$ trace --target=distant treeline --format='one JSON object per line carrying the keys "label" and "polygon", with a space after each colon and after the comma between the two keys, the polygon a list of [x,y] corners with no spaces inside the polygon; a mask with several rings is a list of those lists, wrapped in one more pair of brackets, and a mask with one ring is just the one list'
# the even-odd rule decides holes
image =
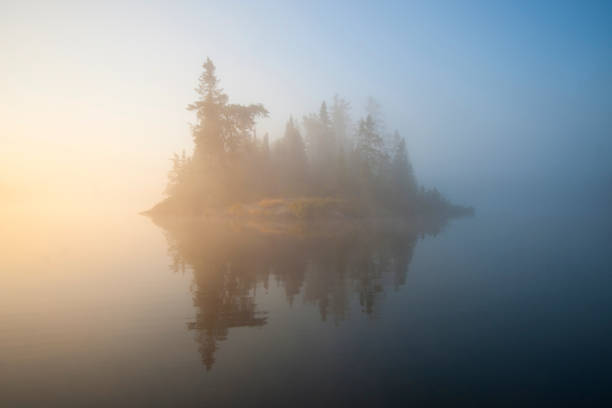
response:
{"label": "distant treeline", "polygon": [[208,208],[225,208],[236,203],[247,203],[271,197],[303,197],[310,196],[339,198],[358,205],[370,213],[399,215],[429,212],[461,212],[464,208],[451,205],[436,189],[425,189],[417,183],[404,140],[397,131],[391,135],[385,132],[378,105],[371,99],[368,104],[366,116],[354,122],[350,115],[350,104],[336,95],[329,107],[325,101],[321,104],[319,112],[306,115],[300,121],[289,117],[283,136],[271,143],[268,133],[258,138],[255,129],[256,120],[269,114],[262,104],[241,105],[229,103],[228,97],[219,86],[213,62],[207,59],[196,90],[199,98],[187,108],[196,112],[196,122],[191,126],[195,146],[192,154],[174,155],[166,192],[169,198],[158,208],[183,208],[197,211]]}

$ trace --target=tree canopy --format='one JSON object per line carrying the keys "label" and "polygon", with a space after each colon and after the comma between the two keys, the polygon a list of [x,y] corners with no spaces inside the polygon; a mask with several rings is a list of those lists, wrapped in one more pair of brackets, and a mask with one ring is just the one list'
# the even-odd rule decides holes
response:
{"label": "tree canopy", "polygon": [[174,155],[166,192],[170,199],[184,203],[184,207],[198,211],[204,208],[229,206],[272,197],[303,197],[308,196],[331,197],[352,201],[377,212],[401,215],[438,209],[451,206],[436,189],[426,190],[418,184],[409,157],[406,140],[396,131],[392,134],[386,134],[379,103],[370,98],[367,103],[365,116],[354,122],[350,115],[351,104],[335,94],[329,109],[326,101],[322,102],[318,112],[305,115],[301,121],[289,118],[283,135],[271,142],[267,134],[258,140],[255,130],[257,119],[267,116],[268,112],[262,104],[241,105],[232,103],[220,87],[213,62],[207,57],[196,90],[198,99],[186,108],[196,113],[196,121],[192,126],[194,145],[193,154]]}

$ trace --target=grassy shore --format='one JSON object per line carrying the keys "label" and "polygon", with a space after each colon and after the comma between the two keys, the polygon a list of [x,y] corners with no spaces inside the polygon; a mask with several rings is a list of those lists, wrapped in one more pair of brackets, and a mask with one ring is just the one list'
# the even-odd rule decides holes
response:
{"label": "grassy shore", "polygon": [[183,220],[182,222],[198,223],[203,220],[213,220],[237,222],[259,230],[282,232],[310,231],[327,230],[331,227],[343,229],[348,225],[391,224],[398,226],[437,225],[450,218],[474,214],[472,208],[453,206],[425,212],[409,212],[399,215],[395,213],[381,211],[367,206],[332,197],[302,197],[298,198],[270,198],[247,204],[235,204],[231,206],[217,209],[200,207],[168,198],[143,214],[158,220],[170,218]]}

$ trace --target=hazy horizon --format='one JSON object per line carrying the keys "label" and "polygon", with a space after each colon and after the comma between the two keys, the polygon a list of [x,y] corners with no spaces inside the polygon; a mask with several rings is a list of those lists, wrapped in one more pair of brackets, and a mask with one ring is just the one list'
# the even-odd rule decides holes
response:
{"label": "hazy horizon", "polygon": [[612,406],[609,370],[612,355],[612,2],[518,1],[509,2],[365,1],[86,1],[0,0],[0,407],[210,407]]}
{"label": "hazy horizon", "polygon": [[417,176],[426,186],[436,186],[451,198],[471,205],[470,198],[505,185],[512,189],[536,191],[590,191],[610,187],[612,167],[609,157],[612,145],[612,50],[609,32],[610,5],[594,3],[577,5],[556,3],[492,5],[487,2],[436,7],[426,2],[373,5],[354,3],[291,5],[265,2],[252,5],[229,2],[134,3],[26,2],[0,4],[0,73],[0,193],[4,200],[43,195],[57,200],[72,196],[88,201],[126,199],[134,209],[145,209],[161,197],[172,152],[191,151],[190,125],[195,117],[184,108],[193,101],[197,78],[207,55],[215,60],[222,87],[236,103],[263,103],[271,115],[258,124],[258,134],[279,138],[290,115],[298,119],[338,94],[350,101],[354,120],[363,114],[367,98],[373,96],[381,103],[389,131],[398,130],[405,138]]}

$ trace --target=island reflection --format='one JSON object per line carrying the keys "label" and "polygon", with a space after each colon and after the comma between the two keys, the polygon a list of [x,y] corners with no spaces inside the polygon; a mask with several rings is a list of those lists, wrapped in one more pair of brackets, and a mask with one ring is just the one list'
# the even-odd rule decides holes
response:
{"label": "island reflection", "polygon": [[226,220],[163,218],[152,220],[164,230],[172,263],[172,271],[193,273],[192,297],[196,312],[194,320],[188,323],[188,329],[194,331],[203,364],[209,371],[215,362],[215,353],[222,341],[226,339],[231,328],[266,326],[269,311],[258,309],[255,293],[257,285],[267,290],[271,278],[285,290],[287,302],[293,303],[297,295],[302,294],[304,301],[318,307],[322,321],[332,320],[336,325],[348,318],[349,302],[357,296],[363,314],[375,319],[386,287],[396,289],[405,284],[408,269],[416,243],[420,237],[438,234],[447,222],[442,218],[409,222],[383,221],[355,224],[338,222],[311,224],[238,223]]}

